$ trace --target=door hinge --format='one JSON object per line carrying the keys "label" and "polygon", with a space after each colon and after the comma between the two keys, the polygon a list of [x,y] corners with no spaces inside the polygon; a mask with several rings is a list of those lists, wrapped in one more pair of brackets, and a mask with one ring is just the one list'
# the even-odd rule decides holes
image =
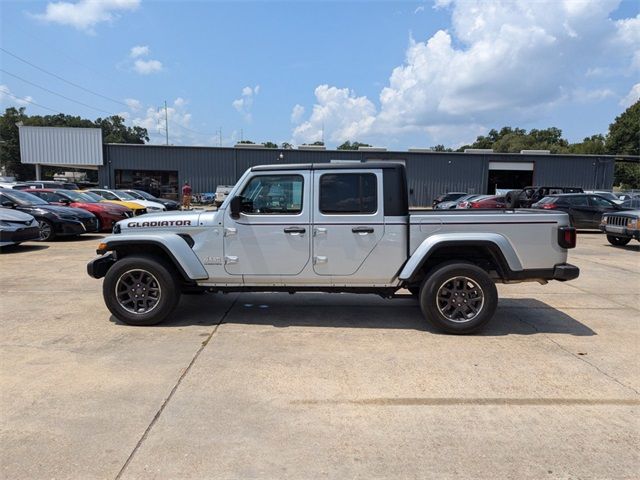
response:
{"label": "door hinge", "polygon": [[313,234],[315,236],[322,235],[326,235],[327,231],[327,229],[322,227],[316,227],[315,229],[314,227]]}
{"label": "door hinge", "polygon": [[328,262],[328,257],[326,256],[314,256],[313,263],[314,261],[314,265],[320,264],[324,264]]}
{"label": "door hinge", "polygon": [[235,228],[225,228],[224,231],[224,235],[225,237],[229,236],[233,236],[237,234],[237,229]]}
{"label": "door hinge", "polygon": [[239,259],[239,257],[237,256],[225,256],[225,265],[232,264],[237,264]]}

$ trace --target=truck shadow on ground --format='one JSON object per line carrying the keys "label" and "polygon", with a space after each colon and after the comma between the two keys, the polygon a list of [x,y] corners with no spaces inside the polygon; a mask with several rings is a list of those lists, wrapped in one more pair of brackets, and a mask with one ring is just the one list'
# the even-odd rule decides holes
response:
{"label": "truck shadow on ground", "polygon": [[[245,293],[237,295],[235,302],[223,319],[222,324],[270,325],[277,328],[298,327],[393,329],[409,329],[438,334],[442,333],[424,319],[417,302],[411,298],[387,300],[372,295],[299,293],[294,296],[281,293]],[[478,335],[489,336],[544,334],[550,333],[577,336],[592,336],[598,334],[579,321],[541,301],[531,298],[511,299],[502,299],[494,317]],[[223,305],[216,301],[224,296],[207,294],[194,296],[184,296],[171,317],[155,328],[178,327],[189,325],[215,325],[229,308],[231,300],[228,296]],[[121,323],[116,318],[111,317],[112,322]]]}
{"label": "truck shadow on ground", "polygon": [[4,255],[7,254],[16,254],[36,251],[48,249],[50,247],[45,244],[21,244],[17,245],[13,245],[2,247],[0,249],[0,253]]}

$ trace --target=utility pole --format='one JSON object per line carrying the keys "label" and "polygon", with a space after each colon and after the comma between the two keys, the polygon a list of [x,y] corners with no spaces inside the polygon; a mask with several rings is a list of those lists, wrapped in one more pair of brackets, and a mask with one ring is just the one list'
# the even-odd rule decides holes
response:
{"label": "utility pole", "polygon": [[222,147],[222,127],[219,127],[219,146]]}
{"label": "utility pole", "polygon": [[164,103],[165,109],[165,127],[166,141],[166,145],[169,145],[169,135],[168,116],[167,103],[165,99]]}
{"label": "utility pole", "polygon": [[242,143],[243,139],[243,130],[241,127],[240,137],[241,136],[240,142],[241,141]]}

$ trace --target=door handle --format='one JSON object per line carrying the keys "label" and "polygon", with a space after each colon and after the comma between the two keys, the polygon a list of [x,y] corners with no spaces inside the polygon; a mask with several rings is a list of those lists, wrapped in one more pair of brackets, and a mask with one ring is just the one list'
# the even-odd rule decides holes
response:
{"label": "door handle", "polygon": [[372,233],[374,233],[374,228],[372,227],[352,227],[352,232],[357,234],[364,235]]}
{"label": "door handle", "polygon": [[284,228],[284,233],[294,235],[300,235],[305,233],[307,229],[300,227],[288,227]]}

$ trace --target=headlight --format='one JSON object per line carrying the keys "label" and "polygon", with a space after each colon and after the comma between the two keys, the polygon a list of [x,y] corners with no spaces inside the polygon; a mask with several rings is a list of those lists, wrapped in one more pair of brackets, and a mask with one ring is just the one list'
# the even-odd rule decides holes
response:
{"label": "headlight", "polygon": [[156,207],[152,206],[148,206],[147,209],[149,211],[161,211],[164,209]]}
{"label": "headlight", "polygon": [[638,229],[638,223],[639,223],[638,219],[629,219],[627,223],[627,228],[635,230]]}
{"label": "headlight", "polygon": [[13,226],[10,223],[0,220],[0,226],[7,227]]}
{"label": "headlight", "polygon": [[603,216],[601,220],[601,225],[606,225],[608,221],[608,218]]}

